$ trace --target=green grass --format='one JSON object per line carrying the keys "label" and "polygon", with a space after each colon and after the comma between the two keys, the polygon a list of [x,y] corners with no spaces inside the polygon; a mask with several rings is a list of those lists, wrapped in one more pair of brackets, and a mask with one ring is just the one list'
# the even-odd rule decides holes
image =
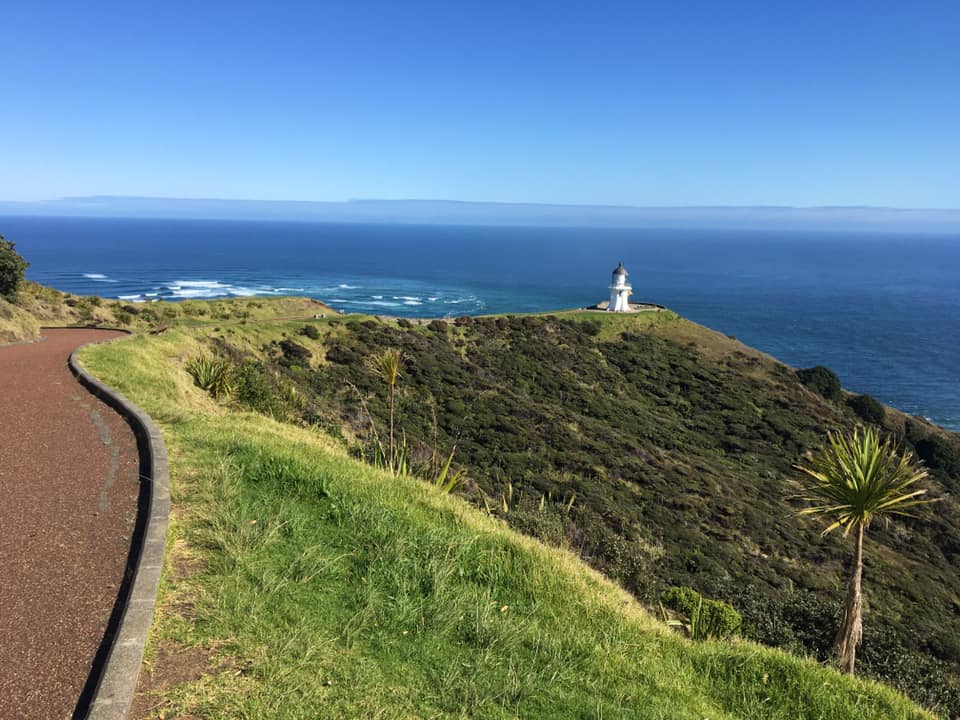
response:
{"label": "green grass", "polygon": [[211,718],[688,718],[692,720],[734,718],[929,718],[889,688],[846,676],[804,660],[748,643],[691,643],[655,622],[632,597],[563,550],[548,548],[425,483],[398,480],[347,457],[336,443],[313,432],[220,406],[194,385],[182,365],[201,348],[188,332],[173,329],[161,336],[142,336],[83,351],[82,363],[150,413],[160,424],[170,452],[174,513],[159,616],[150,643],[152,661],[160,663],[158,649],[173,643],[201,649],[211,658],[209,673],[161,688],[154,714]]}
{"label": "green grass", "polygon": [[[251,324],[242,331],[256,334],[256,342],[236,336],[220,338],[213,348],[241,364],[262,366],[260,386],[277,386],[274,376],[297,387],[298,409],[282,412],[251,392],[238,398],[249,408],[321,426],[350,440],[354,452],[373,460],[376,450],[366,412],[358,411],[358,391],[381,433],[390,418],[386,391],[368,361],[389,348],[399,348],[407,359],[398,394],[397,428],[419,459],[457,447],[455,464],[469,476],[457,492],[479,507],[491,507],[514,528],[552,544],[576,549],[589,563],[653,606],[671,586],[689,586],[711,598],[730,602],[744,617],[743,633],[751,639],[823,660],[829,659],[850,551],[849,539],[821,537],[822,524],[798,516],[795,462],[823,442],[829,429],[850,429],[860,420],[841,398],[830,400],[804,386],[793,369],[730,338],[666,312],[628,315],[574,311],[535,315],[493,316],[407,327],[409,322],[354,316],[326,324],[322,336],[308,344],[309,363],[287,341],[293,329]],[[920,520],[875,526],[869,541],[864,642],[857,663],[861,673],[892,684],[922,704],[952,718],[960,709],[960,623],[953,609],[960,582],[954,557],[960,540],[960,505],[943,491],[960,487],[960,437],[942,434],[943,461],[931,464],[930,491],[945,498]],[[882,421],[906,446],[936,430],[888,409]],[[512,492],[512,501],[505,508],[501,498]]]}

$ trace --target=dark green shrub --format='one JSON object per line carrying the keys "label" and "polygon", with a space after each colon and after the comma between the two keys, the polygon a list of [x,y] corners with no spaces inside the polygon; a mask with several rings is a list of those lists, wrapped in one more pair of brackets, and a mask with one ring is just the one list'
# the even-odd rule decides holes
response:
{"label": "dark green shrub", "polygon": [[862,645],[858,651],[858,670],[867,676],[879,679],[904,692],[909,692],[912,698],[928,709],[943,717],[956,717],[956,708],[960,708],[960,685],[952,672],[951,664],[940,659],[905,648],[895,633],[887,628],[869,623],[864,626]]}
{"label": "dark green shrub", "polygon": [[833,651],[833,641],[840,615],[840,603],[803,589],[787,590],[775,598],[765,594],[756,587],[749,585],[739,585],[724,592],[724,599],[736,606],[743,618],[742,635],[758,642],[802,654],[811,654],[821,661],[829,660]]}
{"label": "dark green shrub", "polygon": [[859,418],[865,422],[877,425],[882,425],[885,418],[885,410],[882,404],[870,395],[864,394],[852,397],[847,400],[847,404]]}
{"label": "dark green shrub", "polygon": [[708,599],[689,587],[682,586],[669,588],[663,598],[663,606],[683,614],[687,619],[689,624],[684,624],[693,639],[724,639],[738,634],[742,625],[742,619],[739,613],[730,605],[722,601]]}
{"label": "dark green shrub", "polygon": [[362,360],[361,356],[355,351],[347,347],[340,345],[336,345],[327,350],[325,357],[328,362],[340,365],[350,365],[358,363]]}
{"label": "dark green shrub", "polygon": [[955,477],[960,476],[960,450],[938,434],[917,440],[914,445],[917,454],[930,469],[942,471],[948,475]]}
{"label": "dark green shrub", "polygon": [[579,324],[583,334],[589,337],[594,337],[600,334],[601,326],[599,322],[593,321],[586,321]]}
{"label": "dark green shrub", "polygon": [[289,339],[285,339],[279,342],[279,346],[283,355],[279,364],[289,367],[296,365],[307,365],[313,354],[305,347]]}
{"label": "dark green shrub", "polygon": [[135,316],[140,314],[140,309],[136,306],[132,304],[127,304],[122,306],[121,305],[121,310],[131,315]]}
{"label": "dark green shrub", "polygon": [[253,410],[269,415],[273,415],[277,404],[277,399],[274,395],[267,373],[261,364],[244,364],[236,373],[236,399],[243,405]]}
{"label": "dark green shrub", "polygon": [[810,368],[797,370],[797,376],[801,383],[815,392],[828,399],[835,400],[840,398],[842,386],[838,377],[833,371],[823,366],[817,366]]}
{"label": "dark green shrub", "polygon": [[665,607],[682,613],[689,614],[700,602],[703,599],[700,593],[688,586],[675,586],[669,588],[663,596],[662,601]]}
{"label": "dark green shrub", "polygon": [[433,320],[427,325],[428,329],[434,332],[441,333],[446,333],[448,328],[447,323],[443,321],[439,320]]}
{"label": "dark green shrub", "polygon": [[397,321],[397,325],[401,328],[405,329],[409,329],[413,327],[413,323],[409,320],[405,318],[399,318]]}
{"label": "dark green shrub", "polygon": [[305,325],[300,329],[299,334],[314,340],[319,339],[320,334],[317,328],[313,325]]}
{"label": "dark green shrub", "polygon": [[29,265],[16,251],[14,243],[5,239],[0,234],[0,295],[10,301],[15,300],[18,287],[24,276],[25,271]]}

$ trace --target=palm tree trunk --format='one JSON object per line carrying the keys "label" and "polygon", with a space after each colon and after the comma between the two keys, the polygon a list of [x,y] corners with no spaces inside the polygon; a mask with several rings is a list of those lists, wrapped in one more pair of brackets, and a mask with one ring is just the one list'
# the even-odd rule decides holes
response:
{"label": "palm tree trunk", "polygon": [[835,648],[842,671],[850,674],[854,672],[856,649],[862,639],[862,582],[864,526],[858,523],[857,528],[855,555],[852,573],[848,583],[847,592],[840,626],[835,639]]}
{"label": "palm tree trunk", "polygon": [[395,474],[397,470],[395,467],[396,459],[394,439],[394,385],[390,384],[390,396],[389,439],[389,453],[390,451],[389,463],[391,471]]}

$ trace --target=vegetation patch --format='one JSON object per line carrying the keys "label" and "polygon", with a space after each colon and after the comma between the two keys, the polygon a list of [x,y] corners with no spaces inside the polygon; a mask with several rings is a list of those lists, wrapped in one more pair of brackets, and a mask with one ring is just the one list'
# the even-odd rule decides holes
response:
{"label": "vegetation patch", "polygon": [[[342,434],[355,457],[377,458],[372,428],[389,428],[392,405],[396,436],[406,443],[405,457],[415,464],[456,446],[455,466],[466,474],[457,492],[479,507],[545,542],[572,550],[654,608],[670,586],[688,586],[707,597],[727,602],[743,615],[745,636],[827,660],[851,550],[848,543],[820,539],[821,525],[798,517],[796,463],[824,442],[828,430],[849,431],[875,409],[868,400],[847,404],[835,374],[824,367],[798,372],[725,337],[665,312],[613,317],[597,313],[475,318],[408,327],[350,316],[337,325],[320,323],[320,337],[307,348],[321,363],[292,365],[278,346],[286,329],[251,328],[224,340],[222,349],[240,366],[253,365],[295,387],[299,408],[286,411],[295,422]],[[948,494],[924,520],[901,520],[871,528],[872,551],[865,568],[867,629],[858,669],[904,689],[929,707],[960,709],[960,633],[955,598],[960,596],[960,511]],[[902,446],[931,459],[931,494],[941,498],[959,482],[952,459],[959,446],[955,436],[884,409],[883,426]],[[403,354],[404,370],[391,394],[371,361],[391,348]],[[902,662],[892,664],[883,656],[892,641]],[[910,667],[928,668],[922,683]],[[828,640],[819,624],[829,618]]]}
{"label": "vegetation patch", "polygon": [[[198,343],[187,331],[175,330],[84,350],[83,363],[158,419],[170,452],[174,510],[170,561],[163,580],[160,621],[156,624],[148,655],[155,668],[167,661],[169,647],[202,649],[208,659],[204,672],[187,673],[151,695],[148,713],[154,717],[189,716],[218,718],[413,717],[457,718],[570,717],[675,718],[920,718],[928,716],[891,690],[752,643],[691,642],[659,625],[622,589],[582,565],[572,553],[543,545],[510,530],[503,522],[426,483],[396,477],[347,456],[337,442],[314,430],[214,403],[183,369],[183,359],[198,353]],[[175,571],[185,554],[193,559],[190,573]]]}

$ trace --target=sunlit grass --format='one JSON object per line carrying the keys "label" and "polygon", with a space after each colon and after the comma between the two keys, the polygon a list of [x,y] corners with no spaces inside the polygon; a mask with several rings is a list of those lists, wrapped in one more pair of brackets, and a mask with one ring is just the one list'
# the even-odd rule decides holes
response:
{"label": "sunlit grass", "polygon": [[[335,442],[310,431],[220,406],[194,385],[182,365],[200,347],[186,332],[174,331],[84,350],[83,363],[159,420],[170,452],[175,513],[162,599],[162,615],[151,640],[152,648],[172,640],[229,660],[207,675],[164,690],[156,712],[211,718],[681,718],[718,720],[724,718],[917,718],[928,717],[895,692],[750,643],[691,643],[656,622],[630,596],[566,552],[546,547],[423,482],[399,479],[349,458]],[[174,564],[188,560],[192,573],[172,572]]]}

